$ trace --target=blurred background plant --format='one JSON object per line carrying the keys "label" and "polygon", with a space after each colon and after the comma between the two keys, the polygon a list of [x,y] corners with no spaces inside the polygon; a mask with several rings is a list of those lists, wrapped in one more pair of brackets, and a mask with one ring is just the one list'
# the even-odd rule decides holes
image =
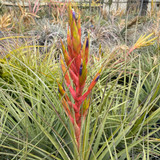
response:
{"label": "blurred background plant", "polygon": [[29,12],[27,12],[19,3],[18,5],[21,12],[21,15],[19,21],[20,29],[21,31],[21,28],[24,24],[24,27],[29,27],[30,25],[35,23],[34,17],[39,18],[39,17],[40,16],[36,15],[39,9],[39,5],[37,4],[37,0],[35,3],[35,6],[34,6],[32,11],[31,7],[31,3],[29,3]]}
{"label": "blurred background plant", "polygon": [[5,13],[4,15],[0,16],[0,30],[7,31],[11,30],[14,26],[14,24],[12,22],[12,18],[11,14],[7,14]]}

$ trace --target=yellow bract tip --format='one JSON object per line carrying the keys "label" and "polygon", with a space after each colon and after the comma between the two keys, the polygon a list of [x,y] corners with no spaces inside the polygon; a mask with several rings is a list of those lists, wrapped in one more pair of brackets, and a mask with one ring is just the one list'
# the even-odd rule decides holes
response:
{"label": "yellow bract tip", "polygon": [[142,47],[147,46],[153,45],[154,41],[158,38],[156,37],[155,37],[151,39],[148,39],[155,33],[151,33],[151,35],[150,33],[147,37],[146,34],[142,36],[142,34],[140,37],[134,45],[133,48],[136,48],[134,49]]}

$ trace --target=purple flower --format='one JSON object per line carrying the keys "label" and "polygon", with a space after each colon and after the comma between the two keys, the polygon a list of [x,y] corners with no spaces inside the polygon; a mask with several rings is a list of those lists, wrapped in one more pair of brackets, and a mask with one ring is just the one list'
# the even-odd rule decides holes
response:
{"label": "purple flower", "polygon": [[74,19],[76,19],[76,15],[74,10],[72,10],[72,14]]}
{"label": "purple flower", "polygon": [[80,72],[79,70],[80,77],[82,75],[82,71],[83,67],[81,63],[80,68]]}
{"label": "purple flower", "polygon": [[94,80],[97,82],[100,77],[101,76],[96,76],[98,77]]}
{"label": "purple flower", "polygon": [[86,43],[86,48],[88,48],[89,44],[88,39],[88,37]]}

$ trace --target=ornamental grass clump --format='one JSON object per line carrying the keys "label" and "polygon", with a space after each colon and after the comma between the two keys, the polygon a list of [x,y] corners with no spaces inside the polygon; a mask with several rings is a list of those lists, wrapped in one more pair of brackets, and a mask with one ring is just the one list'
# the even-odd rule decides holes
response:
{"label": "ornamental grass clump", "polygon": [[83,93],[85,85],[86,85],[87,71],[87,66],[89,54],[89,34],[88,36],[85,40],[83,45],[82,47],[81,40],[81,31],[80,14],[78,14],[78,18],[76,18],[76,13],[72,10],[71,5],[72,4],[69,4],[68,9],[69,21],[69,25],[67,33],[67,50],[65,47],[62,41],[61,41],[64,60],[63,62],[62,55],[60,59],[61,63],[61,66],[65,80],[65,84],[69,89],[70,93],[73,98],[72,102],[71,99],[67,94],[65,90],[59,82],[58,84],[59,92],[62,97],[62,103],[66,114],[69,118],[73,125],[76,141],[77,147],[79,151],[80,140],[80,137],[82,125],[82,119],[85,119],[89,107],[90,99],[89,94],[95,85],[98,80],[99,79],[101,70],[96,74],[88,88],[88,90],[84,93]]}

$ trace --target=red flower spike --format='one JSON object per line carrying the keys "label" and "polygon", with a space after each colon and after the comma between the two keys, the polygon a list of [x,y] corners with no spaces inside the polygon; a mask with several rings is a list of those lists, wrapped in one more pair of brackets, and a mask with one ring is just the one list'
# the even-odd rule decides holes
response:
{"label": "red flower spike", "polygon": [[[85,41],[82,48],[81,43],[81,30],[80,15],[79,13],[77,21],[76,19],[76,13],[72,10],[71,5],[70,3],[68,7],[69,20],[69,24],[70,30],[68,27],[67,36],[67,43],[68,53],[66,50],[63,43],[61,41],[64,58],[66,65],[66,67],[61,57],[61,64],[63,73],[65,78],[65,82],[74,100],[74,104],[70,101],[69,97],[66,94],[62,86],[57,82],[59,87],[59,91],[62,97],[63,95],[62,104],[67,115],[71,121],[74,127],[74,131],[75,133],[78,151],[79,151],[80,138],[81,130],[81,120],[86,117],[87,113],[89,107],[90,99],[86,99],[88,95],[91,91],[95,85],[99,78],[101,69],[98,73],[97,73],[90,85],[87,91],[87,92],[82,95],[86,80],[87,76],[87,65],[89,53],[89,34]],[[71,80],[73,81],[73,85],[70,84]],[[73,111],[75,112],[71,112],[71,109],[75,110]],[[81,107],[82,103],[84,105]]]}

